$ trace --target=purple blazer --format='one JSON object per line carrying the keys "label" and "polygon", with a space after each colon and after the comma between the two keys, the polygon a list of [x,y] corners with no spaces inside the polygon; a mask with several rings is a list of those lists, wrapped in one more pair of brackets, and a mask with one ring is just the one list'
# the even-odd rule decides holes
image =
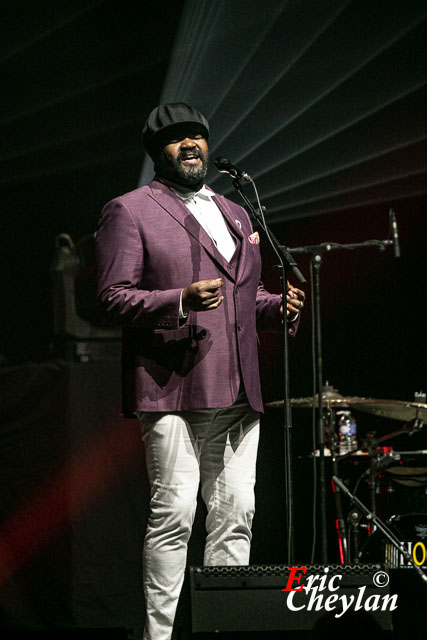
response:
{"label": "purple blazer", "polygon": [[[124,416],[133,417],[134,411],[168,411],[226,407],[234,402],[242,380],[251,406],[259,412],[263,409],[259,382],[257,328],[281,330],[280,296],[268,293],[260,281],[261,263],[259,245],[248,240],[253,232],[249,217],[244,209],[220,195],[214,196],[237,243],[235,254],[229,264],[221,255],[208,235],[180,199],[161,182],[154,180],[150,184],[119,197],[106,204],[101,214],[97,235],[98,301],[110,321],[123,327],[122,358],[122,392]],[[186,319],[179,319],[179,302],[182,289],[198,280],[220,278],[224,281],[221,293],[225,300],[216,310],[190,313]]]}

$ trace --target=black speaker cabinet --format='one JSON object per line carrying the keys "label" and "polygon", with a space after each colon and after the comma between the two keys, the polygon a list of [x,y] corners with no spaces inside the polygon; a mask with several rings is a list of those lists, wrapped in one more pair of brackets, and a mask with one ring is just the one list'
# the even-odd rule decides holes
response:
{"label": "black speaker cabinet", "polygon": [[379,631],[392,629],[392,612],[397,606],[397,596],[390,595],[388,573],[381,565],[373,564],[343,566],[339,565],[310,565],[303,567],[288,567],[284,565],[263,565],[207,567],[190,567],[191,620],[193,633],[267,631],[308,631],[325,621],[333,630],[343,623],[361,631],[375,629]]}

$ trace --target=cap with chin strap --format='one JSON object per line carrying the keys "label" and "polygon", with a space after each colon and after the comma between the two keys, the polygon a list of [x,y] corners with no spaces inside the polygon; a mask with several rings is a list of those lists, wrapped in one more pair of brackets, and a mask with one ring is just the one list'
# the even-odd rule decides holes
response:
{"label": "cap with chin strap", "polygon": [[182,135],[194,134],[192,135],[200,134],[207,140],[209,136],[209,124],[206,118],[195,108],[185,103],[180,102],[160,105],[153,110],[148,117],[144,125],[143,132],[143,141],[146,149],[150,156],[154,159],[165,145],[173,139]]}

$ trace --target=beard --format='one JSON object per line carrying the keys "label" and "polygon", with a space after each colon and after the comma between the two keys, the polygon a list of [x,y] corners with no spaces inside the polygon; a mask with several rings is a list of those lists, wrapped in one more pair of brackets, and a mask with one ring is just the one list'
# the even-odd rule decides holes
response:
{"label": "beard", "polygon": [[175,158],[164,150],[163,148],[156,160],[155,165],[155,170],[157,174],[171,181],[181,185],[196,188],[201,187],[208,170],[208,154],[199,149],[195,149],[191,151],[192,155],[200,159],[201,163],[194,166],[185,166],[182,163],[190,152],[190,151],[181,150]]}

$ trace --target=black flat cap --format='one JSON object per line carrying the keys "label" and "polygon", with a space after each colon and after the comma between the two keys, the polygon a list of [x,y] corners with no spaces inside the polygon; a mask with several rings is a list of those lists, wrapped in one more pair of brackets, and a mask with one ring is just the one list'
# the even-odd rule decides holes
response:
{"label": "black flat cap", "polygon": [[165,145],[176,136],[185,135],[189,133],[200,134],[207,140],[209,136],[209,125],[207,119],[195,108],[185,103],[181,102],[160,105],[153,110],[148,117],[144,125],[143,132],[143,141],[146,149],[150,156],[154,159]]}

